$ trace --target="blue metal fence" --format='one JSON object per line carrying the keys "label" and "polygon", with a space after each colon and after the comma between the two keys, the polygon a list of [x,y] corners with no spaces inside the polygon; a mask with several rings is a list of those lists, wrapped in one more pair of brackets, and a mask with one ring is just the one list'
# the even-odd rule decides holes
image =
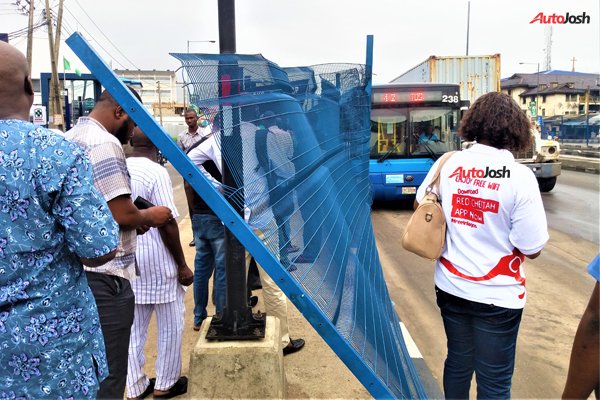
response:
{"label": "blue metal fence", "polygon": [[[299,310],[375,398],[426,398],[425,394],[403,340],[398,317],[390,300],[377,252],[370,216],[371,197],[368,170],[370,94],[368,90],[371,76],[362,65],[336,64],[284,69],[260,56],[173,54],[182,64],[188,81],[189,99],[218,126],[217,143],[226,143],[222,138],[235,134],[241,135],[241,149],[221,148],[224,157],[240,190],[224,187],[221,191],[216,190],[165,133],[79,34],[74,34],[66,42],[156,145],[277,283]],[[224,198],[237,203],[249,211],[249,224],[261,230],[265,238],[263,243]]]}

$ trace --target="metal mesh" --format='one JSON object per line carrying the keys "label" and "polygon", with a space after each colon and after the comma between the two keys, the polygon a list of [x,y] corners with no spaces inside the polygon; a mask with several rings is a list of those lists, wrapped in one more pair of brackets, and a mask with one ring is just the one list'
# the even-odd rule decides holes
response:
{"label": "metal mesh", "polygon": [[[332,64],[284,69],[260,56],[184,54],[171,54],[182,62],[190,99],[212,122],[225,161],[237,184],[223,187],[223,193],[231,202],[249,210],[249,224],[264,233],[266,245],[272,253],[312,300],[322,315],[305,315],[319,332],[319,318],[327,318],[347,342],[346,348],[333,348],[336,353],[354,351],[395,398],[424,397],[424,393],[403,341],[399,320],[390,300],[377,252],[370,216],[371,194],[368,172],[370,98],[366,90],[365,66],[350,64]],[[358,376],[364,384],[369,379]],[[276,271],[267,271],[273,276]]]}

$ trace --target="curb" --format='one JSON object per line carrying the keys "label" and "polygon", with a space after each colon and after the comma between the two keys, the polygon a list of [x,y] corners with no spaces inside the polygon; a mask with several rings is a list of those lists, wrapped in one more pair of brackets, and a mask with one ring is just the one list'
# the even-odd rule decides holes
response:
{"label": "curb", "polygon": [[596,150],[597,151],[591,150],[567,149],[565,149],[561,148],[561,155],[567,155],[584,157],[589,158],[596,159],[600,158],[600,152]]}
{"label": "curb", "polygon": [[588,158],[577,156],[569,156],[563,157],[561,154],[560,160],[562,167],[562,169],[575,171],[593,174],[600,174],[600,160],[597,158]]}

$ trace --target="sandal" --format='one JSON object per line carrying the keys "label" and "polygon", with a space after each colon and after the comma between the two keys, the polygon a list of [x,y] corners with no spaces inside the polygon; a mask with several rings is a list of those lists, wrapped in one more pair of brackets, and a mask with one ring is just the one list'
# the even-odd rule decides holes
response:
{"label": "sandal", "polygon": [[167,390],[162,394],[156,394],[156,390],[154,393],[153,398],[158,399],[167,399],[175,397],[186,393],[188,385],[188,378],[185,376],[181,376],[173,386]]}

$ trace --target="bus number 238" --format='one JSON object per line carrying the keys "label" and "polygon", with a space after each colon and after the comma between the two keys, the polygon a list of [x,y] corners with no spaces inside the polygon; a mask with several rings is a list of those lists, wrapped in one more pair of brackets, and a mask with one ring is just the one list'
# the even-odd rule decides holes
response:
{"label": "bus number 238", "polygon": [[442,95],[442,102],[451,103],[457,103],[459,102],[459,98],[458,95]]}

